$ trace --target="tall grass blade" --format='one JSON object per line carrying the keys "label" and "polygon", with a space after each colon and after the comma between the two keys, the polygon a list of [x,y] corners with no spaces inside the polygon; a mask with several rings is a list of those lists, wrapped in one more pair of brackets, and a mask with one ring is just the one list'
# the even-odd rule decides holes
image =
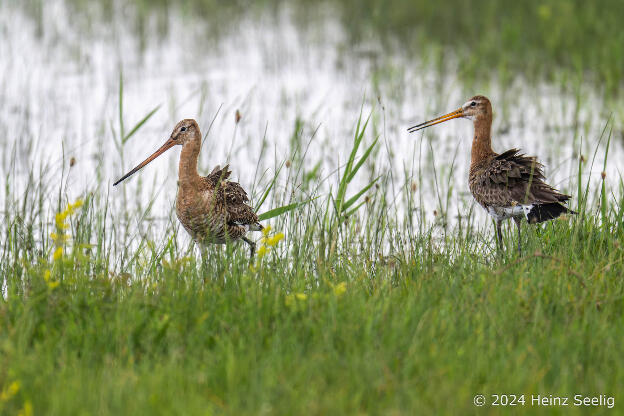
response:
{"label": "tall grass blade", "polygon": [[339,218],[344,210],[344,201],[348,186],[357,172],[370,155],[379,138],[375,139],[372,145],[368,148],[355,166],[353,165],[355,161],[357,152],[363,139],[367,127],[371,117],[372,112],[367,118],[364,124],[362,126],[362,112],[360,112],[354,136],[354,140],[350,155],[339,183],[338,191],[335,200],[336,213]]}
{"label": "tall grass blade", "polygon": [[348,209],[366,192],[374,185],[381,176],[378,176],[361,190],[343,204],[342,209],[344,211]]}
{"label": "tall grass blade", "polygon": [[263,213],[258,216],[258,220],[261,221],[267,220],[276,217],[305,205],[319,197],[315,197],[317,198],[312,198],[305,201],[293,203],[287,205],[272,209]]}
{"label": "tall grass blade", "polygon": [[284,164],[284,162],[282,162],[279,167],[275,173],[273,178],[271,182],[268,187],[264,191],[262,196],[259,201],[255,204],[255,208],[254,211],[257,212],[261,207],[265,201],[276,182],[280,172]]}
{"label": "tall grass blade", "polygon": [[119,111],[119,117],[120,137],[122,138],[124,137],[124,133],[123,110],[123,96],[124,92],[123,85],[123,75],[122,71],[120,71],[119,78],[119,89],[118,93],[119,105],[118,107]]}
{"label": "tall grass blade", "polygon": [[379,135],[367,149],[360,159],[359,158],[358,162],[353,168],[347,180],[348,183],[350,183],[363,164],[369,157],[372,151],[378,142],[379,138]]}
{"label": "tall grass blade", "polygon": [[607,161],[611,139],[612,135],[613,127],[611,127],[608,137],[605,152],[601,182],[601,200],[600,204],[601,208],[601,212],[602,226],[604,227],[608,225],[607,208],[608,202],[607,202],[606,179],[606,175]]}
{"label": "tall grass blade", "polygon": [[122,140],[122,144],[125,144],[143,125],[158,111],[161,106],[162,105],[158,105],[152,110],[142,119],[135,125],[127,135],[123,136]]}

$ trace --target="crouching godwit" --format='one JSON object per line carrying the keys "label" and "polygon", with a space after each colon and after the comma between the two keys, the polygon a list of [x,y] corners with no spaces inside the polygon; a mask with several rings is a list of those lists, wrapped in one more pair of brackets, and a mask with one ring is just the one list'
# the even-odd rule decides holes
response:
{"label": "crouching godwit", "polygon": [[191,118],[178,122],[170,136],[163,146],[112,185],[115,186],[135,173],[173,146],[182,145],[179,163],[179,177],[176,204],[176,214],[182,225],[195,241],[202,244],[223,244],[229,241],[242,240],[249,245],[252,258],[255,251],[255,243],[244,236],[248,231],[259,231],[263,228],[252,208],[247,204],[248,196],[240,184],[225,180],[231,175],[227,165],[223,168],[216,166],[207,177],[200,176],[197,171],[197,165],[202,136],[197,122]]}
{"label": "crouching godwit", "polygon": [[535,157],[526,156],[517,149],[512,149],[499,154],[492,151],[491,142],[492,108],[489,99],[483,96],[474,96],[457,110],[445,115],[408,128],[410,133],[459,117],[471,119],[474,125],[474,134],[471,153],[471,164],[469,174],[469,186],[474,199],[496,220],[496,232],[498,247],[502,250],[502,238],[501,225],[503,220],[513,218],[517,226],[518,236],[518,251],[521,252],[520,239],[520,225],[523,218],[530,223],[538,223],[556,218],[565,213],[577,214],[563,205],[572,197],[561,193],[544,182],[543,165],[539,163]]}

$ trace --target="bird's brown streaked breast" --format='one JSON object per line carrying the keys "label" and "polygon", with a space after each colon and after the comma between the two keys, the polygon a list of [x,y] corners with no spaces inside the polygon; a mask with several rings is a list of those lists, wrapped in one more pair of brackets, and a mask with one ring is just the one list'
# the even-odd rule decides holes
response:
{"label": "bird's brown streaked breast", "polygon": [[225,243],[226,237],[227,218],[225,209],[217,200],[212,192],[206,191],[195,194],[185,194],[180,192],[176,201],[176,213],[179,220],[190,235],[199,242],[206,243]]}

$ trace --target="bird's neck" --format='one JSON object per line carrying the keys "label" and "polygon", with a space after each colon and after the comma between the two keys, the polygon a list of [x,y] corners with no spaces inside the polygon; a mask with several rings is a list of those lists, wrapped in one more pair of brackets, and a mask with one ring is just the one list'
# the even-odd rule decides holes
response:
{"label": "bird's neck", "polygon": [[491,145],[491,127],[492,121],[491,117],[481,117],[474,120],[474,136],[472,144],[471,157],[471,163],[474,164],[479,162],[489,157],[494,154]]}
{"label": "bird's neck", "polygon": [[182,148],[179,163],[179,183],[181,187],[192,185],[200,179],[197,169],[198,158],[201,145],[201,140],[193,140],[186,142]]}

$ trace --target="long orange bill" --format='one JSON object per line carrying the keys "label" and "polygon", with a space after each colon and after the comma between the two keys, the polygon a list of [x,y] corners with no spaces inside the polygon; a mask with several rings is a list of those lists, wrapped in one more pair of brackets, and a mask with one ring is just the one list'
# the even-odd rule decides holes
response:
{"label": "long orange bill", "polygon": [[114,183],[113,186],[115,186],[129,177],[141,169],[159,156],[167,150],[175,145],[176,141],[170,138],[165,144],[145,160]]}
{"label": "long orange bill", "polygon": [[419,124],[408,128],[408,133],[412,133],[425,128],[456,118],[463,116],[463,111],[461,108],[455,111],[439,117]]}

